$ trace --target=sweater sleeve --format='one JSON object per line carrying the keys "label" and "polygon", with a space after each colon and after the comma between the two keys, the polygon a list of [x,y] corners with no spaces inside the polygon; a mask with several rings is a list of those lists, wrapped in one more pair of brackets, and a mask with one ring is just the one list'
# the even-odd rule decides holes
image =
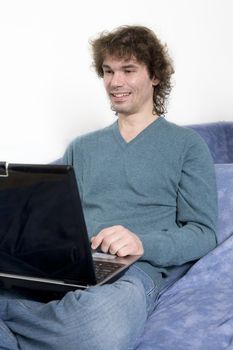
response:
{"label": "sweater sleeve", "polygon": [[83,178],[83,169],[84,163],[83,159],[82,146],[82,137],[77,137],[75,140],[70,143],[65,152],[62,158],[60,159],[58,164],[72,165],[74,169],[75,174],[78,187],[79,188],[80,196],[82,199]]}
{"label": "sweater sleeve", "polygon": [[182,164],[181,174],[177,192],[177,211],[176,220],[177,228],[162,231],[146,232],[139,235],[144,247],[145,253],[141,260],[148,262],[154,266],[165,267],[177,265],[181,265],[189,261],[193,261],[198,259],[206,254],[216,246],[217,197],[214,165],[208,149],[204,142],[196,134],[190,138],[183,157]]}
{"label": "sweater sleeve", "polygon": [[60,164],[73,165],[74,160],[73,149],[73,143],[71,143],[67,148],[63,156],[60,160]]}

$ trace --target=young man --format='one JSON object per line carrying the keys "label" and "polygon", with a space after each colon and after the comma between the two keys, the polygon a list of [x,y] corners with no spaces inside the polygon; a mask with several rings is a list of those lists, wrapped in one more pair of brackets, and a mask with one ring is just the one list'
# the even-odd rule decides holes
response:
{"label": "young man", "polygon": [[153,32],[147,28],[138,26],[125,26],[99,36],[92,44],[94,63],[97,73],[103,80],[112,108],[117,113],[117,121],[107,128],[77,138],[68,148],[63,158],[63,163],[72,164],[75,169],[92,248],[121,256],[142,254],[142,258],[117,281],[109,285],[98,287],[92,287],[87,290],[67,293],[63,299],[45,304],[30,300],[2,291],[0,296],[1,306],[0,313],[2,321],[0,331],[2,348],[30,350],[39,349],[62,350],[66,347],[70,350],[76,349],[121,350],[135,348],[143,331],[146,320],[154,308],[157,296],[177,267],[196,260],[215,247],[216,243],[215,229],[216,225],[216,195],[214,171],[212,161],[206,146],[194,132],[166,121],[163,117],[166,99],[171,89],[170,79],[173,72],[171,61],[165,49]]}

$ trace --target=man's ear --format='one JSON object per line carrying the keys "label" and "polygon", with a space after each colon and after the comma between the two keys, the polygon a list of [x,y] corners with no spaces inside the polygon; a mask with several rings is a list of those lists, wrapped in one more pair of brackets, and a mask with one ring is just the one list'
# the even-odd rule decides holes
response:
{"label": "man's ear", "polygon": [[152,80],[152,84],[154,87],[158,85],[160,82],[160,80],[156,77],[155,76]]}

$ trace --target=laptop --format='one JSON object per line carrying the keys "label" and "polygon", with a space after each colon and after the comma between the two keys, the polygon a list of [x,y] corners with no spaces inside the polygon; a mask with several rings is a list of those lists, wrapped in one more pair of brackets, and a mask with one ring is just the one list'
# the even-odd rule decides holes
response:
{"label": "laptop", "polygon": [[123,258],[91,250],[79,193],[73,167],[64,165],[8,164],[0,161],[0,287],[7,288],[13,288],[17,287],[31,289],[35,291],[56,292],[64,294],[68,291],[79,289],[85,289],[91,286],[110,283],[119,278],[131,264],[138,260],[141,256],[128,256]]}

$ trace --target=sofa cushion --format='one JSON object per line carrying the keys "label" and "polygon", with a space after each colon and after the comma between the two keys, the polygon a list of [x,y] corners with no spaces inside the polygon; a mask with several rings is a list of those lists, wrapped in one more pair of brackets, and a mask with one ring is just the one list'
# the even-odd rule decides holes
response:
{"label": "sofa cushion", "polygon": [[219,211],[218,220],[218,231],[217,229],[218,242],[220,243],[226,239],[233,234],[233,164],[215,164],[216,173],[216,177],[218,194],[218,213]]}
{"label": "sofa cushion", "polygon": [[228,163],[233,163],[233,122],[218,122],[214,123],[201,124],[191,125],[187,126],[194,130],[204,139],[208,146],[212,155],[215,164]]}
{"label": "sofa cushion", "polygon": [[155,309],[151,316],[148,320],[138,350],[166,350],[209,349],[213,350],[228,349],[232,348],[233,304],[232,292],[233,288],[233,253],[233,164],[215,164],[218,193],[219,216],[218,221],[218,240],[221,244],[193,265],[183,278],[181,278],[171,286],[161,293],[156,303]]}

